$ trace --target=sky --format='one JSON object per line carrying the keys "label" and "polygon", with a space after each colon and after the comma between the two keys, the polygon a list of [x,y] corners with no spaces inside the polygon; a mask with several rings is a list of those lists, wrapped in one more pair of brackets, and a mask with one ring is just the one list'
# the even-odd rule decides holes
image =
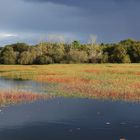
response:
{"label": "sky", "polygon": [[105,42],[103,43],[117,42],[121,40],[129,38],[133,38],[140,41],[140,0],[0,0],[0,45],[11,44],[11,43],[22,42],[33,44],[39,43],[40,41],[59,40],[63,40],[67,42],[74,40],[78,40],[85,43],[88,42],[89,35],[93,35],[97,37],[97,42]]}

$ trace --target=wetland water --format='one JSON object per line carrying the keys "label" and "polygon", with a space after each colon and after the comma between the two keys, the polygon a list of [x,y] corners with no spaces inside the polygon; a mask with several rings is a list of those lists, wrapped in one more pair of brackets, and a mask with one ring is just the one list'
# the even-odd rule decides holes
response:
{"label": "wetland water", "polygon": [[[0,140],[54,140],[58,139],[63,140],[120,140],[120,138],[124,138],[127,140],[140,140],[140,104],[136,103],[119,102],[119,101],[114,102],[110,101],[95,100],[91,99],[68,98],[58,97],[60,98],[50,99],[46,101],[41,100],[31,103],[12,105],[0,108]],[[1,79],[0,83],[0,87],[4,86],[7,88],[17,87],[21,84],[23,89],[25,83],[27,84],[26,88],[21,90],[27,90],[27,87],[34,88],[39,88],[39,85],[36,86],[36,82],[26,81],[13,81]],[[41,83],[41,87],[40,92],[42,89]]]}
{"label": "wetland water", "polygon": [[47,93],[48,85],[45,83],[38,82],[27,80],[13,80],[4,78],[0,78],[0,90],[6,90],[4,89],[9,90],[13,90],[29,92],[38,93]]}

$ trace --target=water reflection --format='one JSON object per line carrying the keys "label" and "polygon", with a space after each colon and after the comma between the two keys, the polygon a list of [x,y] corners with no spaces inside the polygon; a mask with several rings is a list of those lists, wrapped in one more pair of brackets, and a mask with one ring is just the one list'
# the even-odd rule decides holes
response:
{"label": "water reflection", "polygon": [[47,93],[48,85],[46,83],[36,82],[28,80],[14,80],[2,78],[0,78],[0,90],[6,90],[4,89],[8,90],[12,90],[23,91],[27,92],[40,93]]}
{"label": "water reflection", "polygon": [[53,140],[57,139],[64,140],[86,140],[84,139],[91,140],[119,140],[121,136],[129,140],[140,140],[140,134],[140,104],[133,103],[117,102],[105,101],[84,99],[64,98],[57,98],[55,99],[51,99],[47,101],[37,101],[33,103],[29,104],[20,104],[7,107],[1,108],[0,117],[0,139],[5,140],[32,140],[30,139],[37,140],[47,140],[45,139]]}

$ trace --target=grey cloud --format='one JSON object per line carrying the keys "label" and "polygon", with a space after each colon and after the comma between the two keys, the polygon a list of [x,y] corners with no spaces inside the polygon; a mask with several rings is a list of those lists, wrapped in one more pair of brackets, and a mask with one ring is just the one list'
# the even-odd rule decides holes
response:
{"label": "grey cloud", "polygon": [[60,5],[65,5],[69,7],[77,7],[82,9],[86,15],[87,16],[100,14],[113,13],[111,12],[115,13],[119,11],[123,12],[122,13],[126,11],[126,13],[130,10],[132,10],[136,5],[140,5],[140,1],[138,0],[105,0],[107,1],[103,0],[23,0],[23,1],[31,3],[37,3],[35,4],[42,3],[50,3]]}
{"label": "grey cloud", "polygon": [[[138,0],[105,0],[107,1],[103,0],[22,0],[26,2],[41,3],[50,3],[61,4],[69,6],[74,6],[87,8],[88,11],[88,8],[100,8],[101,5],[101,8],[108,6],[108,8],[111,8],[107,5],[110,5],[111,3],[112,7],[114,5],[124,6],[124,5],[126,6],[133,3],[139,3],[140,1]],[[103,5],[105,6],[103,7]],[[97,6],[99,7],[96,7]]]}
{"label": "grey cloud", "polygon": [[[98,36],[98,40],[106,42],[115,41],[126,38],[130,37],[134,38],[139,39],[140,34],[138,31],[140,24],[139,16],[140,10],[140,4],[138,0],[107,0],[109,1],[101,0],[43,0],[0,0],[0,32],[18,34],[18,37],[10,38],[0,41],[1,42],[22,41],[26,41],[32,43],[39,40],[42,35],[46,36],[49,34],[61,34],[65,35],[70,38],[80,39],[81,41],[85,41],[90,34],[95,34]],[[7,8],[7,6],[8,5],[11,7]]]}

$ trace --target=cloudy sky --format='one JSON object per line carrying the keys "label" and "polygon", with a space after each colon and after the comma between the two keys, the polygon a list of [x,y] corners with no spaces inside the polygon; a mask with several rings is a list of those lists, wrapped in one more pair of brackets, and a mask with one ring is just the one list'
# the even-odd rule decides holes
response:
{"label": "cloudy sky", "polygon": [[128,38],[132,38],[140,40],[140,0],[0,0],[0,45],[18,42],[37,43],[42,40],[47,40],[51,36],[65,36],[65,40],[70,40],[77,39],[85,43],[88,39],[89,35],[93,34],[98,37],[98,42],[116,42],[120,40]]}

